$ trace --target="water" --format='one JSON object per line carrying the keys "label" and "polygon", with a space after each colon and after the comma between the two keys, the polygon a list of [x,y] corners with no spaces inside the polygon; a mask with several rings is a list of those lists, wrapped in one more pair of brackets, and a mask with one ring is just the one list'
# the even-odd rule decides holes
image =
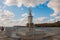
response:
{"label": "water", "polygon": [[[60,27],[35,27],[35,30],[40,31],[51,32],[53,32],[60,31]],[[14,28],[16,27],[10,27],[12,28],[7,28],[8,31],[10,29],[12,31],[17,31],[15,30],[20,31],[26,31],[27,28],[23,27],[18,27]]]}
{"label": "water", "polygon": [[[54,32],[55,33],[60,31],[60,27],[35,27],[35,30],[38,31],[43,31],[47,33],[53,33]],[[12,28],[8,28],[7,30],[11,29],[9,30],[11,31],[5,32],[9,34],[9,36],[11,36],[10,33],[12,34],[11,30],[12,31],[13,28],[13,35],[15,31],[16,33],[16,30],[20,32],[26,31],[27,28],[23,27],[18,27],[20,28],[16,27],[17,28],[13,27]],[[16,34],[15,36],[17,37]],[[15,28],[15,29],[14,30],[14,28]]]}
{"label": "water", "polygon": [[[35,30],[38,31],[43,31],[47,33],[47,32],[51,33],[52,32],[59,32],[60,31],[60,27],[36,27]],[[22,31],[20,32],[26,31],[27,28],[23,27],[19,28],[18,27],[17,31]]]}
{"label": "water", "polygon": [[47,31],[54,30],[59,30],[60,28],[60,27],[37,27],[34,29],[41,30],[49,30]]}

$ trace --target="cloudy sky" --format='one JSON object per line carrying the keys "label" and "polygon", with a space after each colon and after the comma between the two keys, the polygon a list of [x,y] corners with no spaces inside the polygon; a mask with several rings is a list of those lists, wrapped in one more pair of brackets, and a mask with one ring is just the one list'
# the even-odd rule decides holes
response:
{"label": "cloudy sky", "polygon": [[59,9],[60,5],[60,0],[0,0],[0,26],[9,26],[18,25],[22,26],[27,25],[25,24],[29,21],[27,21],[27,17],[29,12],[29,8],[32,8],[32,13],[34,17],[33,16],[33,21],[35,24],[42,23],[53,23],[57,21],[60,21],[60,7]]}

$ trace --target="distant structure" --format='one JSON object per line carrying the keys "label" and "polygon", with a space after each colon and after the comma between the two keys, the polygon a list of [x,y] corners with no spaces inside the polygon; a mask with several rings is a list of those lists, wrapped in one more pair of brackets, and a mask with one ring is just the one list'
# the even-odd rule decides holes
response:
{"label": "distant structure", "polygon": [[26,28],[27,26],[27,32],[33,31],[34,29],[33,18],[31,11],[32,12],[31,8],[30,7],[29,11],[28,22]]}
{"label": "distant structure", "polygon": [[28,21],[25,31],[20,32],[22,31],[16,33],[19,35],[20,35],[21,39],[24,40],[38,40],[42,37],[40,36],[44,36],[45,35],[44,31],[36,31],[33,23],[33,20],[32,11],[30,7],[29,12]]}

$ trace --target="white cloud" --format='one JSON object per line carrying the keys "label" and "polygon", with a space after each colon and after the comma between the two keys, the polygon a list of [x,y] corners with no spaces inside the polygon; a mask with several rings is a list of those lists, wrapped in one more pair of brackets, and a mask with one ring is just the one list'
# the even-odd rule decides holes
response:
{"label": "white cloud", "polygon": [[26,26],[27,21],[28,22],[27,18],[23,17],[25,18],[21,18],[16,21],[16,24],[13,25],[25,26]]}
{"label": "white cloud", "polygon": [[3,6],[0,6],[0,10],[2,7]]}
{"label": "white cloud", "polygon": [[[23,13],[25,14],[22,14],[20,19],[16,20],[15,19],[15,24],[13,25],[25,26],[26,26],[26,25],[28,22],[28,13]],[[33,14],[32,14],[33,16],[35,15]],[[34,20],[33,19],[33,21],[34,21]]]}
{"label": "white cloud", "polygon": [[49,1],[48,6],[54,10],[54,13],[49,16],[51,16],[57,18],[55,17],[60,17],[60,0],[50,0],[50,3]]}
{"label": "white cloud", "polygon": [[48,23],[53,23],[57,21],[56,19],[50,19],[49,18]]}
{"label": "white cloud", "polygon": [[15,20],[13,20],[13,25],[16,26],[26,26],[27,21],[28,23],[28,17],[27,19],[28,15],[29,14],[25,13],[21,15],[19,19]]}
{"label": "white cloud", "polygon": [[34,7],[47,1],[45,0],[5,0],[4,4],[9,5],[7,6],[11,6],[15,5],[19,7],[21,7],[23,5],[27,7],[31,7],[29,6]]}
{"label": "white cloud", "polygon": [[7,6],[4,5],[0,5],[0,9],[3,9]]}
{"label": "white cloud", "polygon": [[15,26],[26,26],[27,21],[28,22],[27,18],[21,18],[19,19],[14,21],[13,24]]}
{"label": "white cloud", "polygon": [[14,17],[15,17],[14,13],[11,12],[7,10],[0,10],[0,26],[12,26],[12,23],[11,22]]}
{"label": "white cloud", "polygon": [[60,17],[58,17],[50,19],[46,22],[49,23],[53,23],[59,21],[60,21]]}
{"label": "white cloud", "polygon": [[46,21],[47,17],[41,17],[34,19],[34,21],[35,25],[37,23],[44,23]]}
{"label": "white cloud", "polygon": [[54,18],[59,18],[60,20],[60,16],[58,16]]}
{"label": "white cloud", "polygon": [[25,13],[20,16],[21,18],[15,20],[13,19],[15,15],[13,15],[15,14],[9,11],[5,10],[4,9],[4,13],[1,9],[0,13],[0,17],[1,21],[0,19],[0,25],[6,26],[10,27],[8,26],[16,26],[14,25],[19,26],[26,26],[27,21],[28,23],[28,19],[27,16],[28,18],[28,13]]}
{"label": "white cloud", "polygon": [[[26,25],[28,22],[28,18],[27,17],[23,17],[22,19],[22,17],[19,19],[14,21],[13,25],[23,26],[27,26]],[[41,17],[39,18],[33,19],[34,24],[40,23],[44,23],[47,18],[48,17]],[[24,15],[23,13],[22,15]]]}
{"label": "white cloud", "polygon": [[25,13],[20,16],[24,17],[27,17],[28,15],[28,13]]}

